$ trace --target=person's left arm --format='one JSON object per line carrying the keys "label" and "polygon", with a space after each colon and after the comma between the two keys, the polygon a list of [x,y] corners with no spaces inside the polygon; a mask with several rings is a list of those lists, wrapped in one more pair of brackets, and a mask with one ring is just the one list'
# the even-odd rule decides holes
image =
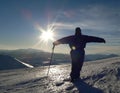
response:
{"label": "person's left arm", "polygon": [[85,36],[86,42],[97,42],[102,43],[106,43],[105,39],[103,38],[92,36]]}

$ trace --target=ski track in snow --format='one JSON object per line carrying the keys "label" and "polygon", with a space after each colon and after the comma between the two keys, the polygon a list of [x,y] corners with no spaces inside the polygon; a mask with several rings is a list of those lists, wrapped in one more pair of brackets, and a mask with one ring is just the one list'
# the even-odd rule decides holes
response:
{"label": "ski track in snow", "polygon": [[120,93],[120,57],[114,57],[116,58],[111,58],[107,59],[84,63],[83,70],[82,68],[81,76],[82,80],[78,80],[77,82],[73,83],[67,81],[67,78],[69,78],[70,68],[71,70],[71,66],[70,64],[60,65],[52,65],[50,69],[50,72],[48,77],[46,76],[48,69],[49,68],[45,66],[39,67],[26,69],[8,70],[4,71],[0,71],[0,93]]}

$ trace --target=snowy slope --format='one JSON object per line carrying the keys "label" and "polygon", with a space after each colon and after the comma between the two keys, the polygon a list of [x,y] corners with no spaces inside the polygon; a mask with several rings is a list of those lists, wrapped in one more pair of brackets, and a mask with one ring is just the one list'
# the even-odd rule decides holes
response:
{"label": "snowy slope", "polygon": [[13,69],[17,69],[29,67],[33,67],[32,66],[23,62],[22,62],[19,60],[15,58],[8,55],[0,55],[0,70],[6,70]]}
{"label": "snowy slope", "polygon": [[66,78],[70,77],[69,76],[70,70],[70,64],[64,65],[57,65],[51,66],[50,72],[48,77],[46,76],[48,68],[48,67],[43,66],[43,67],[32,68],[24,69],[11,70],[5,71],[0,71],[0,93],[120,93],[120,57],[115,57],[117,58],[112,58],[108,59],[100,60],[92,62],[86,62],[83,67],[81,74],[81,76],[82,80],[80,80],[74,83],[69,82]]}

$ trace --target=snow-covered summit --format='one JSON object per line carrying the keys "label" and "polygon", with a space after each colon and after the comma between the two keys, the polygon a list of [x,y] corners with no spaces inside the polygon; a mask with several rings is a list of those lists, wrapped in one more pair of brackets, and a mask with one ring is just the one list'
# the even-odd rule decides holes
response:
{"label": "snow-covered summit", "polygon": [[71,66],[70,64],[60,65],[55,65],[51,66],[49,76],[48,74],[48,78],[46,75],[48,70],[48,67],[45,66],[33,68],[31,69],[21,69],[4,71],[0,71],[0,93],[120,93],[120,57],[114,57],[116,58],[112,58],[90,62],[85,62],[82,70],[81,75],[82,80],[78,80],[77,82],[73,83],[72,83],[66,80],[69,76]]}

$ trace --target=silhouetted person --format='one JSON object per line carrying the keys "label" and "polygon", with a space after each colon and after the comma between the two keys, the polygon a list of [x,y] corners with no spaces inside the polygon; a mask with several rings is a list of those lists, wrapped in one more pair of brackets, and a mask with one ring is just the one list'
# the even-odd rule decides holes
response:
{"label": "silhouetted person", "polygon": [[85,54],[84,48],[86,47],[86,43],[93,42],[98,42],[103,43],[101,42],[105,43],[105,40],[102,38],[92,36],[82,35],[81,30],[78,26],[75,30],[75,35],[70,35],[72,36],[65,37],[54,42],[53,43],[54,47],[55,45],[64,44],[69,44],[69,45],[71,49],[71,53],[70,51],[72,62],[71,72],[70,74],[71,78],[71,82],[76,81],[74,80],[79,79],[80,76],[80,72],[83,65]]}

